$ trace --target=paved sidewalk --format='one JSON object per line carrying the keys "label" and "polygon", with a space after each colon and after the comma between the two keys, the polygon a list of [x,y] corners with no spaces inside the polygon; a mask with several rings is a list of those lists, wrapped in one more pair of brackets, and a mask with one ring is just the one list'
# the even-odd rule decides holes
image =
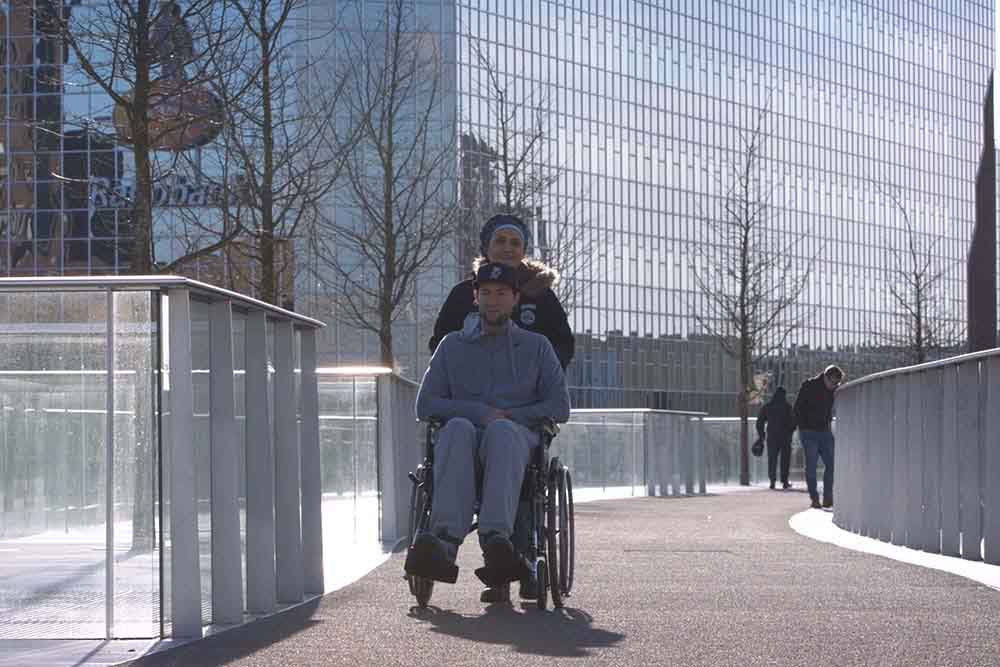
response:
{"label": "paved sidewalk", "polygon": [[565,611],[543,613],[528,605],[484,607],[478,600],[479,586],[471,571],[479,564],[474,541],[467,541],[460,558],[461,571],[458,585],[436,587],[431,610],[416,610],[401,577],[402,558],[399,554],[362,579],[293,614],[243,627],[173,651],[134,661],[137,666],[247,665],[285,667],[296,665],[517,665],[558,663],[616,665],[992,665],[1000,659],[1000,592],[960,577],[841,548],[800,536],[789,527],[788,518],[807,507],[804,493],[755,491],[706,497],[604,501],[577,505],[578,550],[577,589]]}

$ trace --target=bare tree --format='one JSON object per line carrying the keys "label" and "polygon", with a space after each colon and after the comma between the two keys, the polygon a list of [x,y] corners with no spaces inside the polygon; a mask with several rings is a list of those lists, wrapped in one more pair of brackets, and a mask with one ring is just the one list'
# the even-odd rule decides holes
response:
{"label": "bare tree", "polygon": [[404,0],[390,0],[379,17],[359,16],[356,29],[342,30],[337,56],[345,69],[347,85],[342,105],[349,119],[335,128],[340,145],[350,144],[343,172],[344,185],[337,188],[337,219],[325,219],[322,233],[316,236],[319,278],[330,288],[342,322],[379,337],[381,363],[394,366],[393,325],[406,311],[413,298],[417,278],[445,241],[456,233],[454,194],[454,126],[443,99],[443,63],[437,36],[417,25],[412,5]]}
{"label": "bare tree", "polygon": [[736,360],[739,370],[738,412],[740,419],[740,484],[749,485],[748,434],[749,403],[754,393],[754,367],[769,355],[785,347],[786,340],[802,325],[796,307],[807,285],[810,262],[800,263],[798,240],[787,240],[775,223],[776,210],[772,203],[778,187],[769,180],[766,169],[767,111],[761,110],[752,129],[740,131],[738,156],[728,168],[729,174],[720,177],[723,196],[719,198],[720,211],[705,213],[705,235],[716,240],[710,244],[696,244],[692,273],[702,303],[692,314],[703,331],[719,340],[725,353]]}
{"label": "bare tree", "polygon": [[292,306],[295,277],[303,268],[295,261],[296,252],[311,236],[320,205],[332,190],[351,138],[348,133],[342,146],[333,141],[332,117],[344,87],[344,78],[322,70],[323,85],[315,85],[321,74],[320,68],[332,62],[334,25],[305,25],[307,0],[231,0],[232,13],[239,26],[240,38],[212,54],[214,70],[219,73],[216,90],[227,118],[215,157],[223,228],[243,231],[239,239],[225,248],[227,280],[231,286],[274,304]]}
{"label": "bare tree", "polygon": [[[130,204],[131,252],[127,262],[129,273],[144,274],[163,269],[155,260],[152,211],[155,181],[174,172],[184,146],[175,145],[194,125],[210,122],[214,112],[205,88],[217,73],[203,65],[211,54],[233,38],[224,4],[209,0],[190,0],[183,9],[175,0],[105,0],[63,12],[54,0],[47,0],[48,10],[61,37],[73,55],[78,72],[113,103],[114,133],[130,146],[133,155],[135,186]],[[210,253],[224,246],[237,232],[230,229],[230,235],[216,233],[212,238],[185,258]],[[99,130],[103,122],[97,118],[75,119],[77,124]],[[179,262],[172,262],[166,269],[173,269]]]}
{"label": "bare tree", "polygon": [[874,335],[878,343],[901,351],[903,363],[918,364],[927,361],[934,353],[958,348],[966,337],[962,320],[949,303],[944,293],[944,280],[950,267],[943,263],[938,248],[940,238],[920,233],[915,226],[911,210],[895,188],[877,186],[881,193],[898,213],[902,223],[900,243],[889,248],[890,255],[886,284],[892,311],[891,324],[878,328]]}
{"label": "bare tree", "polygon": [[462,214],[462,235],[465,245],[459,255],[463,271],[478,252],[478,228],[482,221],[498,211],[518,214],[535,228],[535,254],[561,274],[561,280],[552,287],[564,308],[570,312],[580,299],[583,283],[579,278],[587,269],[596,253],[596,245],[578,214],[579,191],[572,197],[558,197],[556,192],[568,173],[553,154],[553,145],[559,141],[555,128],[551,99],[544,85],[518,96],[520,77],[503,74],[482,46],[473,41],[471,46],[483,78],[480,82],[478,99],[484,106],[486,126],[478,135],[471,131],[463,135]]}

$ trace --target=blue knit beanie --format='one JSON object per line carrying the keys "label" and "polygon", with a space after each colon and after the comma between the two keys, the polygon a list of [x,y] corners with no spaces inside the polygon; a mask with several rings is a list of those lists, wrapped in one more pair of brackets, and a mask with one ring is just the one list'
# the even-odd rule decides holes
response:
{"label": "blue knit beanie", "polygon": [[522,240],[525,254],[529,252],[531,236],[527,227],[523,221],[518,217],[510,214],[497,214],[488,219],[482,228],[480,236],[481,244],[481,253],[485,258],[490,243],[495,233],[501,229],[510,229],[518,233]]}

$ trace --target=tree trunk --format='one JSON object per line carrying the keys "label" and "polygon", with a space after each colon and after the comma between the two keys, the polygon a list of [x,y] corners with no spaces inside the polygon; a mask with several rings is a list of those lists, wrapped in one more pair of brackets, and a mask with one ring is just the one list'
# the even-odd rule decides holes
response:
{"label": "tree trunk", "polygon": [[[136,175],[135,199],[132,212],[134,231],[134,239],[129,258],[129,273],[136,275],[153,274],[152,229],[153,176],[150,156],[151,140],[148,123],[152,89],[148,32],[152,18],[150,0],[139,0],[136,12],[136,31],[135,86],[133,90],[131,124]],[[136,424],[135,463],[132,516],[133,530],[132,551],[151,551],[154,545],[153,515],[154,509],[153,471],[155,450],[151,425],[153,407],[145,397],[140,384],[147,375],[143,363],[137,376]],[[152,312],[157,312],[154,304]]]}
{"label": "tree trunk", "polygon": [[147,112],[149,96],[147,90],[140,90],[138,83],[135,90],[132,128],[133,132],[133,147],[136,175],[136,185],[132,213],[132,223],[134,230],[133,244],[129,257],[129,273],[136,275],[147,275],[153,273],[152,252],[152,195],[153,183],[148,128],[143,120]]}
{"label": "tree trunk", "polygon": [[750,365],[748,351],[744,343],[741,347],[740,374],[740,389],[738,397],[738,413],[740,420],[740,484],[746,486],[750,485],[749,468],[749,421],[748,389],[750,385]]}
{"label": "tree trunk", "polygon": [[388,300],[383,296],[380,305],[380,327],[379,331],[380,349],[380,357],[382,365],[388,368],[394,368],[393,338],[392,329],[392,317],[391,306]]}
{"label": "tree trunk", "polygon": [[260,201],[261,228],[259,235],[259,252],[261,267],[259,298],[269,303],[279,305],[276,275],[275,229],[273,205],[274,197],[273,189],[274,177],[274,143],[273,112],[271,96],[271,75],[269,53],[271,45],[271,38],[268,29],[269,18],[266,4],[262,3],[260,7],[260,47],[264,55],[261,65],[261,90],[263,103],[262,118],[263,168],[261,176]]}

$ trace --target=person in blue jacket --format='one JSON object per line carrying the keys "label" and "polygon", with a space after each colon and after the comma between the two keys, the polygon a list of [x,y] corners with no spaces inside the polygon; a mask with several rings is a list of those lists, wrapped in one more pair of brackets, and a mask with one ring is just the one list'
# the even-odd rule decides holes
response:
{"label": "person in blue jacket", "polygon": [[453,583],[459,574],[455,559],[473,515],[476,492],[476,462],[483,472],[478,528],[489,586],[498,587],[525,575],[523,561],[511,541],[524,473],[534,448],[541,444],[537,428],[548,418],[560,423],[569,419],[570,403],[565,377],[556,354],[546,337],[515,326],[510,318],[520,296],[516,270],[500,262],[480,265],[473,286],[481,317],[468,320],[465,327],[442,338],[421,381],[416,404],[417,418],[426,420],[432,417],[447,420],[436,439],[433,496],[429,530],[417,536],[408,553],[404,570],[412,575]]}

